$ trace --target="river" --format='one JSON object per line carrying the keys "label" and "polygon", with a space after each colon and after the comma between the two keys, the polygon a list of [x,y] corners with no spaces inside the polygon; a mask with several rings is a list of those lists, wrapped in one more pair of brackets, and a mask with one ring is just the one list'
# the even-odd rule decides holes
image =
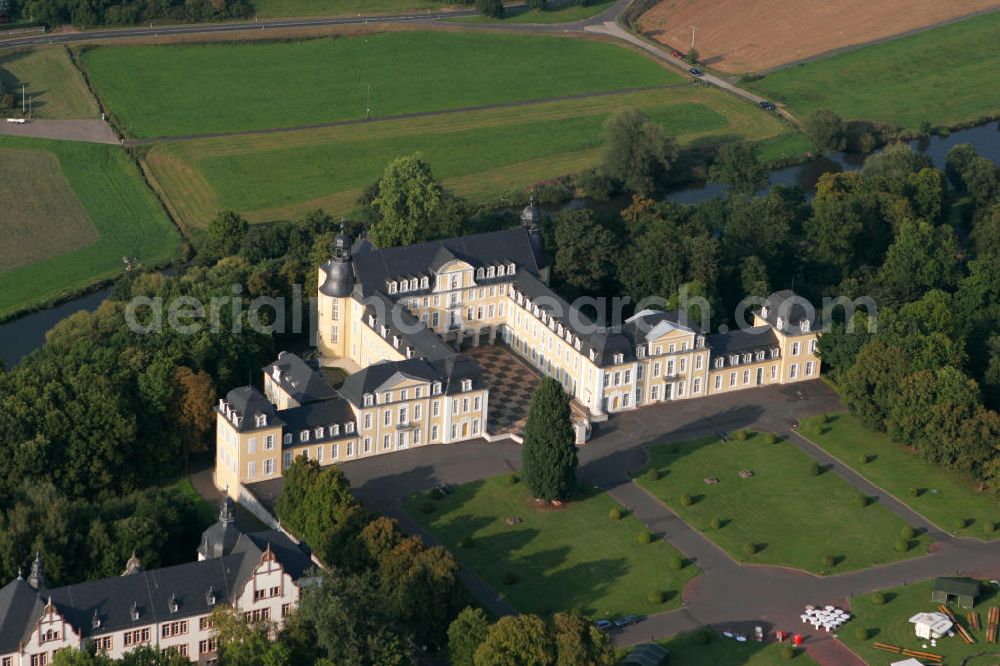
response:
{"label": "river", "polygon": [[[111,289],[104,289],[44,310],[32,313],[0,325],[0,354],[9,369],[25,355],[44,343],[45,333],[63,318],[81,310],[94,311],[109,293]],[[995,121],[980,126],[952,132],[946,137],[937,136],[911,141],[912,148],[931,157],[935,167],[943,168],[946,154],[953,146],[963,143],[972,144],[980,155],[987,157],[1000,165],[1000,122]],[[799,165],[775,170],[770,173],[770,183],[788,186],[796,185],[807,191],[813,190],[822,173],[861,169],[864,157],[854,154],[837,153]],[[707,199],[725,195],[726,186],[714,183],[697,183],[670,192],[665,199],[677,203],[698,203]],[[601,209],[618,211],[622,204],[628,204],[626,197],[603,203],[575,200],[546,210],[553,211],[590,206]]]}

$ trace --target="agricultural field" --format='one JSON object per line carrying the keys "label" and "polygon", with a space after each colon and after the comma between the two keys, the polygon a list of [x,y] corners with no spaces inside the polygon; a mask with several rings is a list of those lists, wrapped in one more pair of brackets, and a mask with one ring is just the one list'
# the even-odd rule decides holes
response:
{"label": "agricultural field", "polygon": [[[421,493],[407,500],[403,509],[444,543],[463,563],[487,581],[521,612],[545,613],[575,609],[595,618],[613,617],[627,613],[649,614],[680,607],[682,587],[699,572],[695,566],[686,562],[679,571],[669,565],[680,554],[666,542],[639,543],[638,535],[645,531],[641,522],[628,515],[614,521],[608,515],[620,506],[607,495],[592,489],[580,489],[579,496],[558,509],[535,503],[526,487],[505,476],[458,486],[451,495],[434,500]],[[648,598],[653,591],[662,594],[662,603],[654,603]],[[510,518],[521,520],[508,525]]]}
{"label": "agricultural field", "polygon": [[616,109],[641,108],[684,146],[705,146],[741,138],[763,141],[761,155],[775,159],[808,149],[786,137],[801,137],[770,115],[720,91],[680,84],[659,89],[500,108],[281,133],[156,143],[144,157],[164,200],[187,229],[202,229],[219,209],[233,208],[254,222],[294,218],[318,206],[338,215],[351,213],[364,187],[377,180],[388,161],[401,154],[421,152],[450,189],[473,200],[487,200],[536,182],[598,165],[601,153],[602,124]]}
{"label": "agricultural field", "polygon": [[[868,430],[849,414],[840,413],[804,419],[799,432],[876,485],[889,492],[945,531],[959,536],[990,540],[1000,538],[1000,509],[988,491],[978,491],[971,482],[964,481],[955,473],[923,460],[911,449],[894,443],[884,434]],[[867,463],[860,464],[861,455],[867,456]]]}
{"label": "agricultural field", "polygon": [[73,64],[66,49],[60,45],[26,50],[12,50],[0,54],[0,82],[7,91],[16,93],[20,105],[21,85],[25,85],[31,101],[33,117],[44,119],[62,119],[93,118],[98,115],[98,108],[82,76]]}
{"label": "agricultural field", "polygon": [[[834,574],[925,554],[931,541],[925,535],[906,541],[908,551],[898,552],[895,547],[905,523],[875,501],[862,508],[858,491],[836,474],[826,470],[817,475],[811,472],[812,459],[786,440],[768,444],[763,434],[752,434],[744,441],[708,438],[650,448],[649,468],[657,471],[659,479],[651,477],[648,469],[637,477],[638,484],[664,502],[694,528],[700,530],[735,559],[751,563],[782,565],[820,574]],[[744,469],[754,473],[749,479],[739,476]],[[745,551],[748,544],[755,545],[755,553]],[[714,485],[705,483],[708,478],[719,479]]]}
{"label": "agricultural field", "polygon": [[[944,663],[949,665],[966,664],[970,666],[992,666],[1000,653],[1000,646],[986,643],[986,620],[989,607],[1000,606],[997,594],[997,588],[984,581],[980,585],[981,592],[973,609],[978,612],[981,630],[970,630],[977,643],[967,645],[959,635],[939,639],[933,648],[926,640],[917,638],[908,619],[919,612],[938,612],[938,604],[930,601],[932,581],[925,581],[882,591],[884,604],[873,603],[873,595],[858,596],[851,600],[851,609],[855,617],[837,637],[869,664],[882,664],[905,659],[905,657],[875,648],[874,643],[893,645],[907,649],[933,653],[944,657]],[[965,628],[969,629],[966,615],[969,611],[951,603],[949,607]],[[863,641],[857,632],[865,628],[867,635]],[[971,657],[985,653],[992,656],[976,659]]]}
{"label": "agricultural field", "polygon": [[502,34],[439,32],[392,32],[361,36],[286,42],[97,47],[81,55],[95,88],[118,123],[129,134],[136,137],[181,136],[280,128],[542,99],[678,83],[684,79],[649,58],[602,41]]}
{"label": "agricultural field", "polygon": [[0,231],[9,247],[18,251],[0,250],[0,318],[74,292],[122,272],[122,256],[135,257],[147,265],[171,260],[179,250],[180,236],[123,151],[118,146],[0,137],[0,201],[4,201],[5,213],[0,218]]}
{"label": "agricultural field", "polygon": [[[697,26],[696,47],[704,64],[725,73],[761,72],[833,51],[889,38],[968,15],[1000,8],[1000,0],[952,0],[948,2],[928,2],[924,0],[893,0],[889,2],[871,2],[867,0],[841,0],[835,3],[803,3],[796,0],[761,0],[751,3],[740,0],[662,0],[640,18],[640,28],[646,35],[670,47],[688,49],[691,42],[691,25]],[[935,56],[911,61],[915,63],[939,62],[945,69],[957,61]]]}
{"label": "agricultural field", "polygon": [[448,3],[436,0],[251,0],[255,15],[262,18],[338,16],[364,14],[391,14],[407,12],[414,10],[441,10],[449,7]]}
{"label": "agricultural field", "polygon": [[[995,45],[1000,30],[1000,11],[887,42],[866,47],[781,70],[752,83],[747,87],[783,105],[793,114],[802,119],[818,109],[829,109],[850,120],[863,120],[896,125],[913,132],[926,122],[934,126],[948,126],[977,120],[1000,113],[1000,89],[994,83],[1000,70],[1000,54]],[[869,3],[872,8],[891,3]],[[942,8],[954,3],[938,3]]]}

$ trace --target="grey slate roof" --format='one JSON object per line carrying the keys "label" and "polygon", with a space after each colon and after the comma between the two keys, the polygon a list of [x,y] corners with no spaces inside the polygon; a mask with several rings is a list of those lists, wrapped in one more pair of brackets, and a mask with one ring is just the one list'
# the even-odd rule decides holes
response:
{"label": "grey slate roof", "polygon": [[[23,580],[15,580],[0,589],[0,652],[13,651],[34,627],[49,597],[66,620],[85,637],[146,625],[156,622],[202,615],[210,611],[208,591],[215,591],[216,603],[231,602],[240,591],[269,544],[277,559],[293,579],[299,579],[312,566],[309,556],[278,530],[270,530],[240,536],[231,554],[222,557],[81,583],[38,592]],[[133,621],[131,615],[133,603],[139,612],[139,621]],[[178,603],[177,613],[170,612],[171,597]],[[94,613],[100,621],[100,628],[93,627]]]}
{"label": "grey slate roof", "polygon": [[442,394],[461,392],[461,380],[466,379],[472,380],[472,390],[477,390],[485,387],[480,366],[472,359],[462,354],[454,354],[447,358],[433,361],[417,358],[398,361],[387,361],[374,364],[348,377],[341,388],[342,395],[356,405],[362,406],[365,393],[375,393],[396,374],[428,382],[440,381],[442,385]]}
{"label": "grey slate roof", "polygon": [[778,341],[773,329],[769,326],[763,325],[743,330],[739,329],[725,333],[714,334],[706,337],[706,344],[710,349],[713,357],[730,353],[748,351],[758,349],[769,349],[778,346]]}
{"label": "grey slate roof", "polygon": [[[527,270],[537,274],[539,270],[539,260],[533,251],[529,232],[522,228],[516,228],[427,242],[407,246],[380,249],[364,239],[354,244],[353,261],[357,281],[355,293],[365,298],[377,290],[384,290],[386,279],[423,276],[456,258],[467,262],[475,267],[514,262],[519,272]],[[408,292],[409,296],[420,292]]]}
{"label": "grey slate roof", "polygon": [[[319,443],[357,436],[355,424],[354,432],[347,432],[343,425],[355,422],[354,414],[345,398],[338,394],[333,397],[321,402],[311,403],[282,411],[281,414],[286,426],[285,433],[293,434],[293,442],[282,447],[291,447],[301,444],[298,438],[300,431],[308,429],[312,430],[318,427],[324,427],[323,437],[317,438],[312,431],[308,443]],[[340,426],[338,434],[333,436],[329,427],[335,424]]]}
{"label": "grey slate roof", "polygon": [[382,292],[378,291],[373,293],[365,299],[366,304],[362,325],[369,325],[369,316],[375,317],[377,327],[384,324],[389,330],[387,341],[391,346],[393,336],[398,336],[401,340],[400,352],[404,354],[406,345],[412,347],[415,355],[431,360],[447,358],[457,352],[407,310]]}
{"label": "grey slate roof", "polygon": [[974,597],[978,596],[980,590],[979,585],[976,581],[969,579],[947,578],[942,577],[935,579],[932,585],[932,591],[938,591],[953,595]]}
{"label": "grey slate roof", "polygon": [[[281,388],[300,404],[325,400],[336,395],[334,389],[328,385],[317,368],[295,354],[283,351],[278,356],[277,360],[263,369],[265,373],[272,377]],[[277,368],[280,374],[276,380],[274,372]]]}
{"label": "grey slate roof", "polygon": [[808,301],[796,294],[792,290],[786,289],[771,294],[765,301],[767,312],[766,320],[773,326],[777,326],[777,318],[782,317],[783,323],[782,332],[789,335],[799,335],[809,331],[802,331],[802,323],[810,316],[815,317],[815,312],[810,312],[812,308],[807,309],[806,305]]}
{"label": "grey slate roof", "polygon": [[[232,390],[226,395],[226,400],[237,413],[240,418],[236,429],[240,432],[249,432],[264,428],[272,428],[283,423],[277,415],[277,411],[262,393],[252,386],[243,386]],[[268,416],[266,426],[257,427],[255,416],[261,414]],[[214,409],[219,413],[220,409],[218,406]]]}

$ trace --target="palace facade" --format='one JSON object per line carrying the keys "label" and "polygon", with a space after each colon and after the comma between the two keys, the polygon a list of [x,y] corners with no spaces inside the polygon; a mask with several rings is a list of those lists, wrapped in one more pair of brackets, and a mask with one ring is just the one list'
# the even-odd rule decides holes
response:
{"label": "palace facade", "polygon": [[198,664],[215,663],[218,647],[212,631],[211,614],[216,607],[224,604],[242,613],[247,620],[271,622],[278,626],[299,600],[299,590],[312,563],[309,556],[279,530],[242,534],[235,526],[235,506],[228,496],[221,505],[218,522],[205,531],[194,562],[145,571],[134,554],[121,576],[48,589],[43,563],[37,555],[26,580],[21,575],[0,589],[0,666],[46,666],[60,650],[93,646],[95,650],[116,659],[139,646],[151,646],[164,652],[172,650]]}
{"label": "palace facade", "polygon": [[811,305],[788,290],[773,293],[755,314],[752,327],[725,333],[704,334],[680,312],[641,310],[617,328],[601,327],[549,287],[550,267],[542,245],[539,210],[533,203],[523,210],[522,227],[380,250],[365,238],[354,243],[343,230],[334,240],[331,258],[318,268],[317,348],[321,364],[357,368],[337,391],[329,387],[316,367],[287,352],[264,370],[264,393],[248,386],[231,391],[218,405],[216,485],[237,496],[239,485],[275,478],[300,454],[326,465],[436,443],[452,443],[493,436],[487,429],[491,390],[475,360],[458,351],[468,346],[501,342],[537,371],[559,381],[587,417],[575,424],[581,444],[591,423],[615,413],[657,403],[696,398],[762,386],[818,379],[820,366]]}

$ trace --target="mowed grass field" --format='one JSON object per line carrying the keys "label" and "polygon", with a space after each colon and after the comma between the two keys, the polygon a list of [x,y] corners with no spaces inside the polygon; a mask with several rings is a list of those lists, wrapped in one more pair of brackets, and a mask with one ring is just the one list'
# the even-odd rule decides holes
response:
{"label": "mowed grass field", "polygon": [[[987,613],[990,607],[1000,606],[996,588],[985,581],[980,581],[980,593],[973,608],[979,615],[981,629],[969,631],[978,642],[967,645],[958,634],[937,640],[937,646],[932,647],[927,640],[917,638],[908,619],[919,612],[938,612],[938,604],[930,601],[932,581],[924,581],[882,591],[887,602],[882,606],[872,603],[870,594],[851,599],[851,610],[855,616],[837,637],[869,664],[881,664],[906,659],[874,647],[876,642],[942,655],[947,665],[995,666],[1000,647],[986,642]],[[952,602],[949,606],[966,630],[971,629],[966,617],[969,611]],[[868,638],[860,641],[856,633],[858,628],[868,629]],[[988,655],[977,659],[973,655]]]}
{"label": "mowed grass field", "polygon": [[20,108],[22,83],[26,86],[26,91],[31,100],[33,117],[47,119],[93,118],[98,115],[97,105],[89,91],[82,76],[73,64],[64,46],[49,46],[40,48],[8,51],[0,54],[0,82],[6,90],[17,94]]}
{"label": "mowed grass field", "polygon": [[[794,666],[816,666],[817,662],[800,648],[790,661],[781,656],[783,644],[771,642],[761,643],[752,640],[742,643],[725,637],[718,633],[712,632],[708,643],[702,643],[698,641],[695,633],[683,634],[657,642],[668,650],[670,656],[667,663],[685,666],[780,666],[790,664]],[[627,654],[627,649],[622,653]]]}
{"label": "mowed grass field", "polygon": [[[595,618],[612,617],[628,613],[651,614],[680,606],[683,586],[699,572],[695,566],[687,562],[679,572],[670,568],[671,559],[681,554],[662,539],[642,545],[637,538],[645,527],[630,515],[615,521],[608,516],[612,508],[621,508],[610,496],[589,488],[580,490],[579,495],[559,509],[536,505],[524,483],[508,484],[509,477],[497,477],[456,487],[454,493],[434,502],[421,493],[404,502],[406,512],[437,536],[454,555],[483,578],[519,611],[535,613],[576,610]],[[653,604],[647,598],[652,590],[663,593],[663,603]],[[472,547],[461,547],[460,542],[467,537],[472,538]],[[434,509],[429,514],[422,510],[426,502]],[[507,525],[507,518],[521,519],[517,524]],[[517,582],[506,577],[513,574]]]}
{"label": "mowed grass field", "polygon": [[[18,253],[0,251],[0,318],[73,292],[122,272],[122,256],[136,257],[147,265],[171,259],[179,250],[180,236],[123,151],[116,146],[6,137],[0,137],[0,199],[4,206],[0,227],[6,245],[17,243]],[[22,254],[32,259],[30,263],[11,258]]]}
{"label": "mowed grass field", "polygon": [[82,57],[96,90],[124,130],[135,137],[179,136],[272,128],[288,128],[319,123],[388,116],[678,83],[684,79],[650,59],[610,43],[591,40],[499,34],[444,32],[392,32],[362,36],[283,42],[99,47],[85,51]]}
{"label": "mowed grass field", "polygon": [[[758,433],[743,442],[708,438],[650,448],[650,467],[659,471],[661,477],[654,481],[644,472],[637,477],[639,485],[666,503],[692,527],[699,530],[739,561],[788,566],[820,574],[834,574],[925,554],[930,541],[925,535],[910,541],[908,552],[899,553],[894,548],[905,522],[874,501],[861,508],[858,502],[860,495],[846,480],[828,470],[813,476],[808,469],[814,460],[787,441],[768,444]],[[684,507],[680,498],[688,494],[694,503]],[[740,470],[750,470],[754,475],[747,479],[739,477]],[[756,554],[744,553],[745,545],[756,545]],[[827,554],[835,559],[832,566],[822,562]],[[714,517],[720,520],[720,528],[710,527]],[[705,484],[706,478],[718,478],[716,485]]]}
{"label": "mowed grass field", "polygon": [[749,85],[757,93],[783,104],[800,119],[819,109],[831,109],[845,118],[897,125],[908,130],[917,130],[925,120],[934,125],[950,125],[972,121],[1000,112],[1000,86],[996,85],[1000,72],[1000,51],[997,47],[997,38],[1000,33],[1000,11],[890,41],[781,70]]}
{"label": "mowed grass field", "polygon": [[601,160],[602,124],[615,110],[641,108],[684,146],[703,146],[737,139],[763,140],[762,155],[770,159],[801,154],[807,147],[794,140],[799,136],[770,115],[717,90],[680,84],[659,89],[483,110],[291,132],[158,143],[150,148],[145,158],[160,193],[187,229],[203,228],[220,209],[233,208],[255,222],[294,218],[318,206],[338,215],[351,213],[364,187],[376,181],[391,158],[420,151],[451,190],[472,200],[487,200],[542,180],[594,167]]}
{"label": "mowed grass field", "polygon": [[[893,442],[884,434],[868,430],[850,414],[839,413],[821,417],[804,418],[800,432],[874,484],[886,490],[947,532],[960,536],[989,540],[1000,538],[1000,506],[988,491],[978,491],[973,483],[963,480],[956,473],[921,459],[916,452]],[[859,458],[868,455],[868,462],[862,465]]]}

